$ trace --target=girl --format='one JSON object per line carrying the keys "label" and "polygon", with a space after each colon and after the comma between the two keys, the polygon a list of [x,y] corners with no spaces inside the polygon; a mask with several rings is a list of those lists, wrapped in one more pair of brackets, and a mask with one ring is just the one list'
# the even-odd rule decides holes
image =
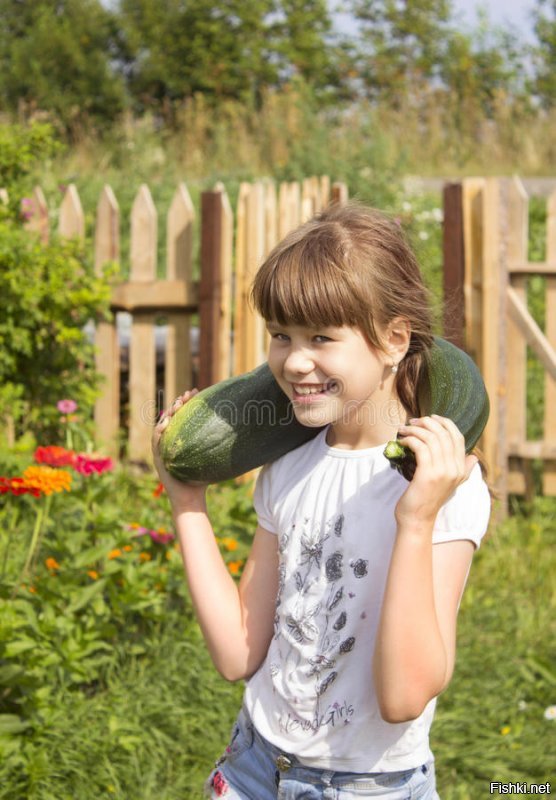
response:
{"label": "girl", "polygon": [[[206,511],[205,488],[172,480],[161,464],[157,444],[171,414],[195,392],[183,394],[156,427],[153,441],[155,462],[170,499],[194,607],[215,666],[229,681],[246,680],[244,703],[227,748],[207,782],[208,797],[232,800],[348,800],[352,798],[438,798],[428,737],[437,695],[447,687],[454,667],[457,612],[474,551],[486,529],[490,510],[489,494],[475,455],[466,456],[462,434],[448,418],[419,415],[415,397],[424,354],[432,341],[429,302],[416,261],[398,225],[380,213],[355,204],[331,207],[287,236],[270,255],[255,277],[251,295],[270,332],[269,366],[302,425],[323,427],[313,440],[261,469],[253,499],[259,522],[239,586],[231,578],[220,555]],[[399,434],[416,455],[417,471],[409,484],[382,455],[386,442]]]}

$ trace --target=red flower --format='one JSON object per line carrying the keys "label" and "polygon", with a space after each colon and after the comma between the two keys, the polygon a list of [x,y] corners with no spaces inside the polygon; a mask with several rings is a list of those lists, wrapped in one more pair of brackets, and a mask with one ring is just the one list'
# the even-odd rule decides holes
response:
{"label": "red flower", "polygon": [[161,495],[164,491],[164,487],[162,482],[159,482],[157,486],[153,492],[153,497],[157,498],[161,496]]}
{"label": "red flower", "polygon": [[90,475],[94,473],[100,474],[113,469],[113,462],[111,458],[98,455],[94,453],[92,454],[78,453],[75,462],[73,465],[76,471],[84,475]]}
{"label": "red flower", "polygon": [[41,494],[41,490],[36,486],[32,486],[28,485],[25,479],[21,477],[8,478],[4,477],[0,477],[0,494],[10,493],[16,496],[26,494],[30,494],[38,498]]}
{"label": "red flower", "polygon": [[34,455],[34,460],[38,463],[46,464],[54,467],[73,466],[76,460],[76,455],[74,451],[68,450],[62,447],[53,445],[54,446],[40,446],[36,448]]}

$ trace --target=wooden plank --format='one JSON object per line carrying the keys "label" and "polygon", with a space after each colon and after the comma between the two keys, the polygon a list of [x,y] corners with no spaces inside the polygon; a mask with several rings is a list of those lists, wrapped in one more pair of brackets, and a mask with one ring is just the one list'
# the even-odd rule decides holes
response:
{"label": "wooden plank", "polygon": [[346,204],[348,201],[348,189],[347,185],[343,182],[335,182],[332,184],[331,199],[331,203],[338,203],[342,205]]}
{"label": "wooden plank", "polygon": [[[264,188],[261,182],[255,182],[251,187],[247,201],[246,254],[246,266],[245,275],[247,292],[258,269],[264,257],[265,251],[265,205]],[[246,362],[246,368],[248,372],[265,361],[266,356],[264,346],[265,325],[262,319],[248,302],[244,311],[244,327]]]}
{"label": "wooden plank", "polygon": [[465,267],[464,290],[465,348],[482,371],[482,336],[483,270],[483,197],[485,182],[483,178],[465,178],[463,184],[464,248]]}
{"label": "wooden plank", "polygon": [[540,441],[522,441],[521,442],[511,441],[508,444],[508,455],[526,459],[549,459],[556,460],[556,443],[552,442]]}
{"label": "wooden plank", "polygon": [[71,238],[84,239],[85,233],[85,219],[79,195],[76,186],[72,183],[67,188],[60,208],[59,225],[59,235],[64,238],[70,239]]}
{"label": "wooden plank", "polygon": [[306,178],[302,180],[301,197],[301,213],[300,222],[303,223],[309,220],[313,216],[314,212],[313,185],[310,178]]}
{"label": "wooden plank", "polygon": [[507,468],[506,403],[507,384],[506,363],[506,329],[505,294],[508,282],[507,267],[502,241],[508,230],[507,205],[503,192],[506,183],[495,178],[489,178],[485,180],[483,207],[484,218],[483,263],[483,305],[482,372],[491,403],[491,413],[483,437],[483,449],[492,480],[501,502],[493,514],[496,519],[503,518],[507,512]]}
{"label": "wooden plank", "polygon": [[131,281],[152,281],[156,279],[157,273],[157,214],[148,185],[142,184],[132,206],[131,216],[130,275]]}
{"label": "wooden plank", "polygon": [[190,289],[180,280],[147,280],[140,282],[127,282],[116,285],[112,288],[111,305],[112,310],[126,311],[131,312],[156,309],[162,312],[180,309],[190,314],[198,310],[198,302],[194,285]]}
{"label": "wooden plank", "polygon": [[[97,324],[95,334],[95,350],[96,368],[103,378],[102,393],[95,405],[94,414],[96,439],[99,445],[115,458],[119,455],[120,397],[120,350],[115,315],[113,321],[102,321]],[[97,206],[95,233],[95,274],[102,275],[104,265],[110,261],[119,261],[120,253],[120,230],[119,223],[120,217],[119,206],[111,188],[106,185],[102,190]]]}
{"label": "wooden plank", "polygon": [[292,222],[290,194],[290,184],[286,182],[282,182],[279,187],[278,198],[278,240],[280,241],[287,235],[294,225]]}
{"label": "wooden plank", "polygon": [[132,462],[151,463],[151,442],[152,426],[155,422],[157,409],[156,392],[155,313],[145,313],[143,314],[134,314],[130,337],[129,376],[129,422],[128,457]]}
{"label": "wooden plank", "polygon": [[[134,307],[130,334],[129,385],[130,417],[129,422],[129,458],[133,461],[149,462],[151,458],[150,442],[152,425],[156,417],[156,363],[155,340],[156,313],[140,310],[141,302]],[[145,284],[150,284],[152,288],[150,302],[155,302],[155,293],[160,290],[154,288],[157,275],[157,213],[148,186],[142,184],[136,196],[131,211],[130,269],[130,282],[139,284],[135,290],[130,287],[129,292],[145,290]],[[118,297],[114,291],[113,302]]]}
{"label": "wooden plank", "polygon": [[465,306],[464,291],[465,273],[464,236],[463,195],[461,183],[449,183],[444,185],[443,194],[443,257],[444,337],[458,347],[464,348]]}
{"label": "wooden plank", "polygon": [[26,229],[35,233],[39,236],[40,241],[44,244],[48,243],[49,239],[49,215],[48,208],[42,188],[39,186],[35,186],[30,198],[24,198],[27,202],[24,210],[24,214],[27,218],[24,226]]}
{"label": "wooden plank", "polygon": [[264,257],[266,257],[279,241],[278,236],[278,202],[275,183],[272,181],[263,181],[264,193],[264,204],[265,232]]}
{"label": "wooden plank", "polygon": [[227,379],[232,373],[233,366],[232,361],[232,343],[231,339],[232,329],[233,266],[233,214],[227,193],[223,184],[219,182],[214,189],[221,192],[221,229],[220,274],[221,287],[220,300],[220,335],[218,369],[216,377],[218,381]]}
{"label": "wooden plank", "polygon": [[201,275],[199,305],[200,327],[200,352],[199,387],[204,388],[216,383],[219,366],[219,349],[221,338],[220,326],[221,322],[220,316],[222,287],[221,277],[222,229],[222,193],[217,191],[206,191],[201,194]]}
{"label": "wooden plank", "polygon": [[101,275],[106,262],[114,261],[119,263],[120,257],[120,212],[117,200],[110,186],[106,184],[101,193],[97,206],[94,243],[95,255],[95,274]]}
{"label": "wooden plank", "polygon": [[246,276],[246,246],[247,202],[250,190],[250,184],[246,182],[241,182],[239,189],[236,211],[236,238],[235,261],[234,290],[233,333],[233,374],[238,375],[247,371],[245,332],[245,315],[248,299],[248,288]]}
{"label": "wooden plank", "polygon": [[166,280],[179,282],[185,292],[185,302],[175,311],[167,311],[166,318],[167,326],[164,369],[164,397],[160,406],[164,408],[170,405],[177,396],[192,387],[193,369],[191,346],[190,321],[191,307],[195,305],[193,286],[193,232],[195,212],[188,190],[184,183],[180,183],[174,194],[167,217],[166,234]]}
{"label": "wooden plank", "polygon": [[323,175],[320,179],[320,205],[322,209],[326,208],[330,204],[331,190],[331,183],[329,175]]}
{"label": "wooden plank", "polygon": [[515,261],[511,261],[509,265],[509,272],[512,274],[519,274],[523,273],[527,274],[556,275],[556,260],[553,258],[543,262]]}
{"label": "wooden plank", "polygon": [[[507,435],[509,440],[524,441],[527,437],[526,425],[527,419],[527,345],[511,314],[507,330]],[[515,177],[508,182],[508,226],[505,252],[507,256],[508,262],[526,260],[528,253],[528,197],[522,182]],[[512,462],[508,468],[508,491],[517,494],[526,494],[528,486],[533,485],[532,476],[527,474],[530,470],[530,463]],[[516,275],[511,278],[512,294],[518,297],[522,304],[526,307],[527,301],[527,275]]]}
{"label": "wooden plank", "polygon": [[[547,262],[554,266],[554,272],[546,277],[545,335],[552,348],[556,351],[556,190],[550,196],[547,203],[547,237],[546,254]],[[554,446],[556,442],[556,384],[547,376],[545,377],[544,440],[547,446]],[[556,454],[549,460],[545,461],[543,477],[543,491],[545,495],[556,495]]]}
{"label": "wooden plank", "polygon": [[295,181],[289,183],[289,230],[292,230],[296,228],[301,224],[302,218],[302,207],[301,188],[299,183]]}
{"label": "wooden plank", "polygon": [[530,346],[541,362],[553,381],[556,381],[556,350],[550,343],[524,304],[515,290],[511,287],[507,287],[508,309],[510,317],[515,323]]}
{"label": "wooden plank", "polygon": [[[275,183],[271,181],[264,183],[265,197],[265,238],[264,257],[266,258],[278,242],[278,202]],[[262,345],[266,359],[270,341],[270,336],[264,325],[263,332],[263,341]]]}

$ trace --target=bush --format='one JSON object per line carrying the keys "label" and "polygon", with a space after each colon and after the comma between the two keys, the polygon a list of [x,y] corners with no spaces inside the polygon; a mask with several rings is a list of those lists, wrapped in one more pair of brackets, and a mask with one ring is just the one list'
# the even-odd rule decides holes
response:
{"label": "bush", "polygon": [[48,125],[34,125],[27,127],[2,125],[0,129],[0,186],[7,191],[8,204],[0,207],[0,271],[2,286],[0,297],[0,418],[4,424],[10,419],[15,426],[15,434],[31,431],[44,439],[55,437],[54,420],[59,419],[53,403],[60,398],[61,386],[85,411],[93,407],[98,381],[94,366],[94,350],[83,329],[88,320],[107,315],[110,289],[105,279],[94,276],[92,266],[85,257],[83,245],[75,241],[54,240],[45,245],[23,227],[22,200],[29,191],[32,172],[37,162],[54,153],[59,148]]}

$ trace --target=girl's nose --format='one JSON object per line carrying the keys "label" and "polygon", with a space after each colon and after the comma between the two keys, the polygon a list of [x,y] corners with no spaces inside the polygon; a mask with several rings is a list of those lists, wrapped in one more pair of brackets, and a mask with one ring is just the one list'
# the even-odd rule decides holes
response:
{"label": "girl's nose", "polygon": [[284,365],[284,369],[285,373],[294,376],[307,374],[314,369],[314,361],[309,353],[303,349],[300,348],[296,349],[292,349],[286,358]]}

